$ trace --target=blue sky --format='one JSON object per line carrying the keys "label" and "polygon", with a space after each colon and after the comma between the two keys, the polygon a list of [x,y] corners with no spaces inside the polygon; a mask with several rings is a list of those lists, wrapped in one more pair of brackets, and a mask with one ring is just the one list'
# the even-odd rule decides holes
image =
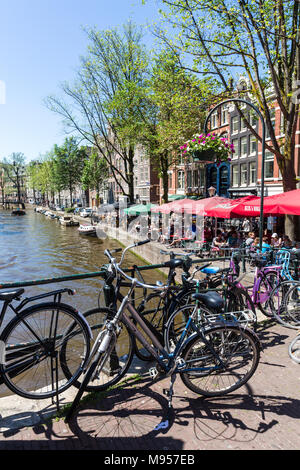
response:
{"label": "blue sky", "polygon": [[[130,18],[138,24],[145,24],[156,19],[157,15],[153,0],[144,6],[141,0],[10,0],[1,4],[0,17],[0,160],[14,152],[23,152],[29,161],[50,150],[55,143],[60,144],[64,139],[63,128],[60,118],[45,107],[42,100],[51,94],[59,94],[59,83],[67,80],[72,81],[76,68],[79,64],[79,56],[85,53],[87,44],[86,36],[82,30],[82,26],[95,26],[100,30],[122,25]],[[152,38],[145,27],[145,42],[151,44]],[[5,101],[1,100],[1,91],[5,83]]]}

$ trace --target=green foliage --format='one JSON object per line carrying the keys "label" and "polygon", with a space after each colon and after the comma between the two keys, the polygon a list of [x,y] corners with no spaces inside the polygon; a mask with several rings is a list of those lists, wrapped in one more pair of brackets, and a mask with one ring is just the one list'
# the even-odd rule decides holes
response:
{"label": "green foliage", "polygon": [[99,155],[95,150],[89,156],[89,158],[84,161],[84,164],[81,181],[84,189],[88,189],[95,190],[97,195],[97,199],[99,199],[100,192],[104,185],[107,179],[108,175],[108,169],[107,164],[104,158]]}
{"label": "green foliage", "polygon": [[73,137],[66,138],[62,146],[55,145],[53,151],[53,174],[57,185],[62,189],[68,189],[70,193],[71,202],[72,200],[72,196],[75,189],[76,185],[80,183],[84,166],[84,162],[87,157],[87,149],[84,147],[79,147],[77,140]]}

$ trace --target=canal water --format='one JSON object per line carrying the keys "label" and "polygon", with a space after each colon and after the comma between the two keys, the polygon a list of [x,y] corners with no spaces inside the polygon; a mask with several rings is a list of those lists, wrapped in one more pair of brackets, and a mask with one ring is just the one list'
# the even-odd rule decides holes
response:
{"label": "canal water", "polygon": [[[101,270],[101,265],[108,262],[103,250],[120,247],[117,241],[109,239],[101,240],[97,238],[79,234],[77,227],[62,226],[57,219],[51,219],[42,214],[36,212],[32,209],[27,209],[25,216],[12,216],[10,212],[0,210],[0,283],[22,281],[63,276],[97,271]],[[75,296],[64,295],[62,299],[65,303],[69,303],[82,312],[98,306],[99,302],[99,293],[103,284],[100,277],[95,278],[84,279],[26,287],[24,295],[28,296],[46,292],[64,287],[70,287],[77,291]],[[152,283],[156,280],[163,280],[163,275],[157,271],[153,272],[153,270],[145,271],[144,277],[146,282]],[[124,267],[134,264],[143,265],[142,261],[128,252],[124,261]],[[1,331],[14,314],[7,311]],[[4,388],[3,384],[0,388],[0,397]]]}
{"label": "canal water", "polygon": [[[6,282],[13,282],[55,277],[98,271],[101,269],[101,265],[108,262],[103,250],[120,247],[117,241],[109,239],[100,240],[96,237],[80,235],[76,227],[69,227],[61,225],[57,219],[51,219],[42,214],[29,209],[24,216],[12,216],[10,212],[0,211],[0,284]],[[84,279],[26,287],[25,292],[26,296],[33,295],[64,287],[69,287],[76,290],[76,296],[64,296],[64,301],[73,305],[81,312],[98,306],[99,291],[102,285],[101,276],[96,278]],[[124,267],[134,264],[139,265],[144,264],[139,258],[127,252],[124,262]],[[150,283],[154,282],[153,270],[143,272],[144,279]],[[163,276],[156,269],[155,274],[155,280],[162,280]],[[11,318],[8,311],[6,320]]]}

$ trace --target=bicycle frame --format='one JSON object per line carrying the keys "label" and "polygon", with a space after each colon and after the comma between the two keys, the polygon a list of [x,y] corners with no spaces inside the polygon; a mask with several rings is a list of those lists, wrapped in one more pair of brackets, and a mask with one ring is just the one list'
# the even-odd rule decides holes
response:
{"label": "bicycle frame", "polygon": [[[266,266],[260,268],[256,267],[254,277],[254,283],[251,292],[248,291],[251,289],[243,285],[240,281],[236,283],[236,286],[247,291],[249,294],[254,305],[256,306],[260,303],[266,302],[269,298],[272,290],[272,285],[268,292],[260,292],[260,286],[262,281],[268,273],[276,271],[278,280],[279,282],[279,277],[281,273],[282,266],[278,265],[272,265]],[[230,265],[231,270],[232,268],[233,275],[237,275],[236,270],[236,265],[231,256]]]}
{"label": "bicycle frame", "polygon": [[[144,321],[130,302],[129,298],[135,287],[134,281],[129,292],[124,298],[115,317],[111,322],[115,324],[120,320],[122,320],[129,330],[154,358],[167,374],[186,371],[184,372],[195,370],[201,371],[210,370],[217,370],[224,366],[220,358],[216,353],[201,331],[193,322],[193,313],[190,317],[173,352],[169,354],[164,347],[148,327]],[[184,346],[185,347],[194,337],[194,335],[190,335],[188,331],[191,327],[197,335],[201,335],[201,337],[210,351],[218,361],[221,364],[208,368],[201,367],[195,368],[185,368],[183,363],[176,364],[176,360]],[[141,328],[144,333],[150,338],[151,343],[147,341],[147,340],[125,312],[126,308],[131,316]],[[155,346],[154,348],[151,344]],[[157,348],[159,352],[155,349]]]}

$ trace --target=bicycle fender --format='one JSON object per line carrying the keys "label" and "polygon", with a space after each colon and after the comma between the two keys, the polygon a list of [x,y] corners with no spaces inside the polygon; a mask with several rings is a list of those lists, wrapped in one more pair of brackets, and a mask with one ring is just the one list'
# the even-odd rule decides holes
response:
{"label": "bicycle fender", "polygon": [[252,335],[255,340],[259,346],[261,351],[262,349],[263,351],[263,347],[261,342],[258,336],[253,330],[248,327],[241,327],[238,322],[224,321],[216,320],[212,325],[208,325],[204,327],[204,331],[207,331],[213,329],[214,327],[221,326],[223,327],[226,326],[232,327],[239,328],[244,331],[246,331],[251,335]]}

